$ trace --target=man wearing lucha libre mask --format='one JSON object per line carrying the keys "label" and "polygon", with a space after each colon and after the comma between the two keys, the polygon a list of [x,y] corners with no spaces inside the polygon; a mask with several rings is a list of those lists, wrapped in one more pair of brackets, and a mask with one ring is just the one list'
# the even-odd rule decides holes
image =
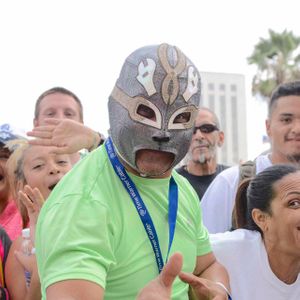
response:
{"label": "man wearing lucha libre mask", "polygon": [[[63,179],[53,191],[42,209],[37,226],[36,247],[43,299],[126,299],[135,299],[141,289],[160,274],[168,258],[175,252],[181,252],[183,259],[182,271],[197,275],[181,276],[174,281],[172,289],[158,294],[154,299],[188,299],[188,282],[193,287],[197,281],[196,295],[202,300],[203,294],[210,298],[229,299],[225,288],[229,286],[227,272],[216,260],[211,249],[207,232],[202,223],[197,195],[187,181],[173,170],[187,152],[193,132],[193,125],[200,99],[200,76],[194,64],[176,47],[164,44],[139,48],[127,58],[110,96],[108,105],[110,122],[110,136],[105,143],[80,162]],[[170,260],[170,264],[182,256],[176,255]],[[139,299],[149,299],[143,292]]]}

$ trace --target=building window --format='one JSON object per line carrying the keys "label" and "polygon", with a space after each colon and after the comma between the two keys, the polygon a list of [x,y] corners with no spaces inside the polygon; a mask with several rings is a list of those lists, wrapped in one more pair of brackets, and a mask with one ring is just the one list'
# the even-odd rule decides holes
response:
{"label": "building window", "polygon": [[225,84],[220,84],[219,87],[220,92],[221,91],[225,91],[226,87],[225,89]]}
{"label": "building window", "polygon": [[214,89],[214,83],[209,83],[208,85],[208,89],[209,91],[213,91]]}
{"label": "building window", "polygon": [[[225,102],[225,97],[226,96],[222,95],[219,97],[220,101],[221,102]],[[224,103],[224,105],[225,105],[225,104]]]}
{"label": "building window", "polygon": [[222,112],[222,116],[220,121],[222,130],[224,131],[228,131],[227,130],[226,126],[227,128],[226,116],[227,118],[226,109],[226,103],[225,98],[224,96],[220,96],[220,111]]}
{"label": "building window", "polygon": [[237,86],[235,84],[231,84],[230,87],[231,92],[236,92],[237,90]]}
{"label": "building window", "polygon": [[232,129],[231,127],[233,146],[232,144],[233,158],[234,163],[238,163],[239,161],[239,144],[238,125],[238,110],[237,105],[238,105],[236,96],[232,96],[231,99],[231,105],[232,125]]}
{"label": "building window", "polygon": [[209,108],[213,111],[215,111],[215,96],[213,94],[209,94],[208,99],[208,104]]}
{"label": "building window", "polygon": [[235,120],[237,120],[237,97],[235,96],[231,96],[231,108],[232,118]]}
{"label": "building window", "polygon": [[[220,112],[221,112],[220,116],[221,130],[224,131],[226,138],[227,130],[227,123],[226,104],[225,97],[226,96],[222,95],[219,97],[220,103]],[[225,143],[222,147],[221,155],[222,159],[222,162],[225,163],[227,162],[227,146],[226,141]]]}

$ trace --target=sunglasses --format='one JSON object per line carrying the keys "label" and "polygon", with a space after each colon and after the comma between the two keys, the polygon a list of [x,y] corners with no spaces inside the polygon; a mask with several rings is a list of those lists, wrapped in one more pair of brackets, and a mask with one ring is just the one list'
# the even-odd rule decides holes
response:
{"label": "sunglasses", "polygon": [[196,134],[197,130],[200,130],[202,134],[203,133],[210,133],[214,131],[218,131],[219,130],[217,126],[213,124],[203,124],[199,126],[195,126],[193,129],[193,134]]}

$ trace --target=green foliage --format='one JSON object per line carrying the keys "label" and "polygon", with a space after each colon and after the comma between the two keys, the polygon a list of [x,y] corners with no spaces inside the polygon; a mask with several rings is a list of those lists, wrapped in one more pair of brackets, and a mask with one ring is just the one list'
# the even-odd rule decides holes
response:
{"label": "green foliage", "polygon": [[285,30],[281,33],[277,33],[270,29],[269,30],[269,35],[268,39],[260,38],[259,42],[255,45],[254,50],[251,56],[247,58],[249,64],[253,64],[257,66],[257,71],[252,82],[252,91],[253,95],[259,95],[266,99],[270,97],[272,91],[278,84],[292,80],[299,79],[300,75],[299,67],[300,59],[300,37],[295,36],[292,31]]}

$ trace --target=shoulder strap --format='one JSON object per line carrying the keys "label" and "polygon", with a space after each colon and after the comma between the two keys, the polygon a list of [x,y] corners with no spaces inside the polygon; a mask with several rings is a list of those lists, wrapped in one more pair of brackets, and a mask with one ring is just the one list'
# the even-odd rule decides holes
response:
{"label": "shoulder strap", "polygon": [[[239,179],[238,186],[239,186],[241,182],[245,179],[255,176],[256,172],[256,159],[252,160],[254,161],[250,160],[245,162],[239,165]],[[236,228],[235,223],[236,225],[235,214],[236,214],[235,212],[236,208],[234,203],[234,207],[232,213],[232,226],[231,230],[233,230]],[[235,198],[234,201],[235,203]]]}
{"label": "shoulder strap", "polygon": [[244,179],[252,177],[256,174],[256,158],[254,161],[250,160],[243,163],[239,166],[239,185]]}

